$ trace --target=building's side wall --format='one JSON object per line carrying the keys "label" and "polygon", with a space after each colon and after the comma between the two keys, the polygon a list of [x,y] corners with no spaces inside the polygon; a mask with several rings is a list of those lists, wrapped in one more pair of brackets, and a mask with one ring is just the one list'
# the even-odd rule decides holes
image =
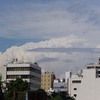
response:
{"label": "building's side wall", "polygon": [[82,82],[80,88],[79,86],[80,91],[78,91],[79,97],[78,95],[76,100],[81,100],[79,99],[84,100],[95,100],[95,89],[94,91],[95,87],[95,80],[96,76],[95,78],[96,73],[95,69],[91,69],[87,70],[89,69],[84,69],[83,72],[83,77]]}
{"label": "building's side wall", "polygon": [[[96,69],[84,69],[83,72],[83,77],[81,78],[77,77],[79,78],[70,78],[68,82],[68,91],[70,95],[75,97],[76,99],[77,100],[100,100],[100,92],[99,94],[100,90],[100,78],[96,78]],[[81,83],[75,83],[71,82],[74,80],[81,80]],[[76,94],[76,98],[75,96]]]}

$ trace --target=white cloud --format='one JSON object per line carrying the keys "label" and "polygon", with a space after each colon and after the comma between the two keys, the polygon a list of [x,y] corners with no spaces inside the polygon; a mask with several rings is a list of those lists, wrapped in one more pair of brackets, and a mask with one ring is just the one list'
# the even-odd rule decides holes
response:
{"label": "white cloud", "polygon": [[70,35],[66,37],[57,38],[53,38],[49,40],[39,42],[35,43],[27,43],[21,46],[12,46],[12,47],[7,49],[6,52],[2,53],[0,53],[0,65],[2,65],[10,61],[14,58],[18,58],[19,61],[29,61],[33,62],[37,61],[42,68],[46,71],[52,71],[58,75],[59,75],[65,72],[66,71],[75,71],[75,69],[80,69],[86,65],[88,63],[92,61],[92,57],[94,54],[92,53],[96,53],[95,54],[94,58],[97,58],[100,54],[97,49],[87,48],[88,46],[88,41],[79,37],[78,37],[74,35]]}
{"label": "white cloud", "polygon": [[28,49],[29,50],[39,48],[64,48],[75,47],[73,48],[79,47],[83,47],[87,46],[86,40],[84,39],[82,39],[74,35],[69,35],[69,36],[58,38],[53,38],[48,41],[49,40],[38,42],[40,43],[26,43],[25,45],[21,46],[23,48],[27,50]]}
{"label": "white cloud", "polygon": [[[81,47],[80,45],[84,46],[85,47],[86,47],[86,43],[87,44],[85,40],[73,35],[71,35],[67,37],[58,38],[54,38],[47,41],[43,41],[36,43],[28,43],[18,47],[19,46],[12,46],[12,47],[7,49],[6,52],[0,54],[1,63],[0,64],[4,64],[8,61],[11,61],[11,59],[16,58],[18,58],[19,61],[29,61],[33,62],[37,61],[40,65],[41,67],[47,69],[45,70],[50,70],[52,71],[54,67],[56,70],[56,66],[58,70],[57,71],[55,70],[56,73],[60,73],[60,71],[62,72],[64,71],[64,67],[66,70],[69,69],[71,68],[67,68],[64,66],[68,66],[64,64],[70,63],[68,64],[70,64],[77,61],[77,57],[79,59],[77,56],[79,55],[78,52],[70,52],[72,53],[66,52],[55,52],[57,51],[53,52],[51,51],[47,52],[43,51],[45,52],[38,51],[40,52],[34,51],[29,51],[27,50],[32,50],[38,48],[36,49],[43,48],[55,48],[59,49],[60,47],[60,49],[67,48],[74,48],[72,47],[76,48]],[[63,70],[62,68],[63,66]]]}

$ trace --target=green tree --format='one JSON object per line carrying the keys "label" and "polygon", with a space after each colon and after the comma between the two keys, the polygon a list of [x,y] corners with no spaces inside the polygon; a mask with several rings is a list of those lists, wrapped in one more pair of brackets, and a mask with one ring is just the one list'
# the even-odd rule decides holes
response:
{"label": "green tree", "polygon": [[7,87],[6,95],[5,95],[7,100],[12,100],[12,99],[14,95],[14,93],[23,92],[29,90],[29,85],[27,81],[24,81],[20,78],[16,78],[16,80],[13,80],[8,83],[6,89]]}
{"label": "green tree", "polygon": [[2,91],[2,79],[0,75],[0,100],[4,100],[4,95]]}

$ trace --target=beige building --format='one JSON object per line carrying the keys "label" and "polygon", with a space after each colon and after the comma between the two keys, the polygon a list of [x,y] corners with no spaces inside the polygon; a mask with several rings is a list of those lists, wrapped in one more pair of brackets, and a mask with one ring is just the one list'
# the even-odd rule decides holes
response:
{"label": "beige building", "polygon": [[53,88],[53,82],[55,78],[55,77],[54,73],[46,72],[42,74],[41,75],[41,88],[45,90],[46,91],[47,91],[51,88]]}

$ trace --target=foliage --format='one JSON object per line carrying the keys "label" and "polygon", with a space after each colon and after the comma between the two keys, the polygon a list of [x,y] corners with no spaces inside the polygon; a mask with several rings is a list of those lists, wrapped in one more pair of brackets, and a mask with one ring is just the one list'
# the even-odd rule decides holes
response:
{"label": "foliage", "polygon": [[54,97],[54,100],[63,100],[61,96],[59,95],[58,95]]}
{"label": "foliage", "polygon": [[4,96],[2,92],[1,85],[0,86],[0,100],[4,100]]}
{"label": "foliage", "polygon": [[[76,100],[74,98],[69,96],[67,92],[54,92],[50,95],[52,96],[49,96],[49,100]],[[50,99],[50,97],[51,97],[51,98]]]}
{"label": "foliage", "polygon": [[7,88],[6,95],[5,95],[7,99],[8,100],[12,100],[14,93],[18,92],[22,92],[28,90],[29,90],[29,85],[27,81],[24,81],[20,78],[16,78],[16,80],[9,81],[11,82],[7,84]]}
{"label": "foliage", "polygon": [[0,75],[0,99],[0,100],[4,100],[4,95],[2,91],[2,87],[1,89],[2,85],[2,81],[1,80],[2,80]]}
{"label": "foliage", "polygon": [[42,89],[39,89],[35,91],[28,91],[28,100],[49,100],[46,92]]}

